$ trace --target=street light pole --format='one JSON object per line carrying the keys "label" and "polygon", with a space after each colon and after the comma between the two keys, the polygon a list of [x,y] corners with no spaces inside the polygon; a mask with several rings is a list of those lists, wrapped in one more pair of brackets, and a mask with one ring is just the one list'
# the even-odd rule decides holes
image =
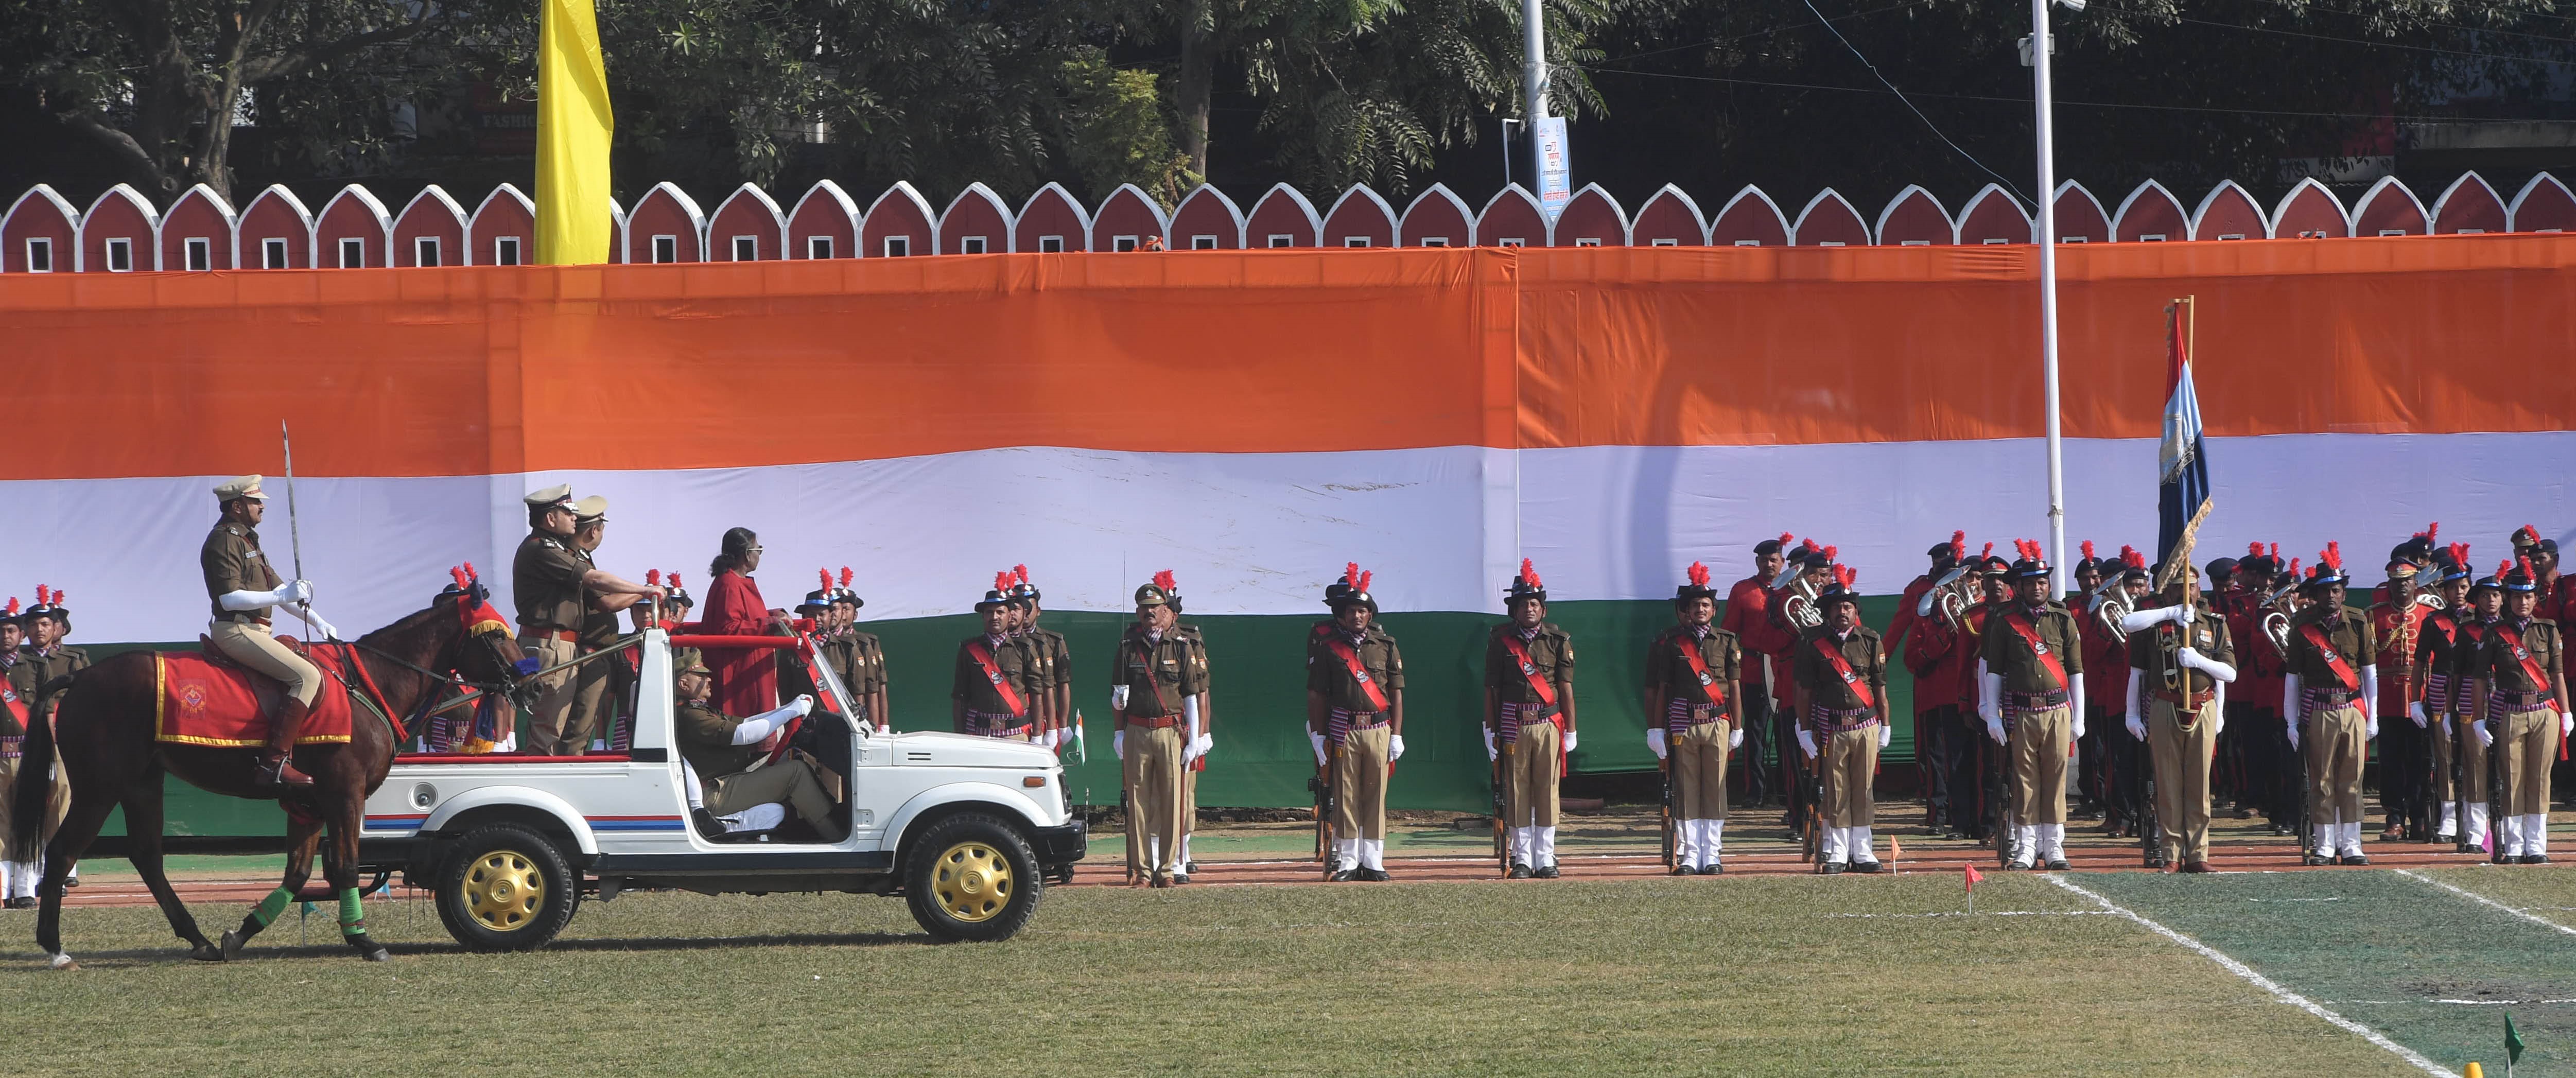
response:
{"label": "street light pole", "polygon": [[[2049,555],[2051,559],[2050,595],[2062,600],[2068,581],[2061,428],[2058,305],[2056,269],[2057,237],[2054,216],[2052,93],[2050,55],[2049,0],[2032,0],[2032,34],[2029,45],[2030,63],[2034,73],[2035,136],[2038,180],[2036,230],[2039,252],[2048,495]],[[2053,0],[2080,11],[2085,0]]]}
{"label": "street light pole", "polygon": [[1533,177],[1533,187],[1537,187],[1546,165],[1537,132],[1537,122],[1548,114],[1546,103],[1548,76],[1544,55],[1544,26],[1540,0],[1522,0],[1525,56],[1524,71],[1525,107],[1523,131],[1533,163],[1530,173]]}

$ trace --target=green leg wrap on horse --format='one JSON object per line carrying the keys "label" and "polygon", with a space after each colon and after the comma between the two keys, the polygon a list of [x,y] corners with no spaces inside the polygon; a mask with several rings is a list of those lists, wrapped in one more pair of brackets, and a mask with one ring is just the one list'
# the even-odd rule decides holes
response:
{"label": "green leg wrap on horse", "polygon": [[339,922],[344,935],[364,934],[365,929],[359,888],[350,887],[341,889],[339,900]]}
{"label": "green leg wrap on horse", "polygon": [[268,894],[251,913],[250,917],[262,928],[269,926],[284,910],[293,899],[293,893],[281,886]]}

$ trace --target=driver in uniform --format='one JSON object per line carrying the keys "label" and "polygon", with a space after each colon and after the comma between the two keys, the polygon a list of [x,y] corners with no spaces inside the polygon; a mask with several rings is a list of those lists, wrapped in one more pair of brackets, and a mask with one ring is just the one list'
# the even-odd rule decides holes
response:
{"label": "driver in uniform", "polygon": [[833,817],[835,803],[819,779],[816,765],[799,753],[770,759],[763,745],[792,721],[809,713],[814,699],[802,695],[786,706],[749,718],[735,718],[711,707],[712,672],[697,649],[682,648],[673,657],[677,709],[675,731],[681,755],[704,787],[704,810],[718,818],[738,815],[763,804],[784,803],[817,832],[823,843],[837,845],[849,834]]}

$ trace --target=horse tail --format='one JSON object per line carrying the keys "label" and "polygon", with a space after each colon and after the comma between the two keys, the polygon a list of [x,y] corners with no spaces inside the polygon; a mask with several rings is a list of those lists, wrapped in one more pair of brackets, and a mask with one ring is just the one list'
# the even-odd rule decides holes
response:
{"label": "horse tail", "polygon": [[[48,803],[54,785],[50,778],[54,762],[54,723],[46,721],[41,712],[31,707],[17,780],[14,784],[11,807],[11,833],[8,837],[8,850],[15,854],[14,860],[42,860],[42,850],[38,843],[43,823],[48,817]],[[61,702],[67,706],[72,700],[67,693]],[[47,689],[56,687],[49,681]]]}

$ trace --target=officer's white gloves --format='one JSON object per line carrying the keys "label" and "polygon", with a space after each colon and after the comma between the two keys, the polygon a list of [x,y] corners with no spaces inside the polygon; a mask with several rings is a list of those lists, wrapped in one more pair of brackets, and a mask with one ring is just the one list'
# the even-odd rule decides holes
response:
{"label": "officer's white gloves", "polygon": [[2072,738],[2080,739],[2085,735],[2086,728],[2084,716],[2086,708],[2084,691],[2085,675],[2081,673],[2070,675],[2069,700]]}
{"label": "officer's white gloves", "polygon": [[1113,711],[1124,711],[1129,697],[1129,685],[1121,683],[1110,687],[1110,701]]}
{"label": "officer's white gloves", "polygon": [[1326,735],[1310,730],[1309,734],[1318,767],[1320,767],[1327,763],[1326,742]]}
{"label": "officer's white gloves", "polygon": [[2000,674],[1990,672],[1986,663],[1981,659],[1978,666],[1979,689],[1978,713],[1984,719],[1989,738],[1999,745],[2007,744],[2008,738],[2002,724],[2001,703],[2003,692],[2003,680]]}
{"label": "officer's white gloves", "polygon": [[1565,753],[1571,754],[1577,749],[1577,731],[1568,728],[1564,733],[1563,744]]}
{"label": "officer's white gloves", "polygon": [[1659,726],[1646,730],[1646,740],[1651,752],[1660,760],[1668,758],[1668,749],[1666,741],[1666,731]]}
{"label": "officer's white gloves", "polygon": [[2125,697],[2126,727],[2135,740],[2144,741],[2148,737],[2144,723],[2145,711],[2143,707],[2143,685],[2144,671],[2131,667]]}
{"label": "officer's white gloves", "polygon": [[2360,668],[2361,686],[2361,696],[2359,704],[2366,718],[2366,737],[2373,738],[2377,737],[2378,721],[2379,678],[2375,664],[2365,664]]}
{"label": "officer's white gloves", "polygon": [[1195,740],[1198,756],[1203,757],[1212,752],[1213,746],[1212,734],[1201,732]]}
{"label": "officer's white gloves", "polygon": [[244,589],[226,593],[218,597],[218,602],[225,610],[247,612],[267,609],[271,607],[310,601],[313,589],[308,581],[288,581],[273,590]]}
{"label": "officer's white gloves", "polygon": [[1195,762],[1201,754],[1199,740],[1195,737],[1188,737],[1183,744],[1183,766],[1186,768]]}
{"label": "officer's white gloves", "polygon": [[1113,731],[1113,757],[1123,761],[1124,729]]}
{"label": "officer's white gloves", "polygon": [[1883,722],[1879,729],[1878,745],[1882,750],[1888,748],[1892,741],[1892,726]]}
{"label": "officer's white gloves", "polygon": [[325,640],[336,640],[343,639],[336,629],[308,606],[299,605],[286,608],[288,612],[304,622],[310,629],[313,636]]}
{"label": "officer's white gloves", "polygon": [[1998,745],[2004,745],[2008,743],[2008,736],[2003,726],[1999,715],[1987,715],[1985,723],[1986,731],[1991,740]]}
{"label": "officer's white gloves", "polygon": [[799,694],[787,707],[793,710],[794,714],[800,717],[810,715],[816,701],[813,696],[806,694]]}
{"label": "officer's white gloves", "polygon": [[1812,731],[1801,726],[1796,732],[1796,737],[1803,753],[1811,759],[1818,755],[1818,747]]}
{"label": "officer's white gloves", "polygon": [[2572,714],[2562,711],[2559,716],[2562,728],[2562,738],[2572,735],[2576,735],[2576,714]]}
{"label": "officer's white gloves", "polygon": [[743,721],[734,728],[731,745],[742,746],[756,744],[784,727],[789,719],[808,714],[813,706],[813,698],[809,695],[801,695],[789,704]]}
{"label": "officer's white gloves", "polygon": [[1499,751],[1496,731],[1488,726],[1483,732],[1485,746],[1488,752],[1489,762],[1497,761],[1499,757]]}
{"label": "officer's white gloves", "polygon": [[2300,706],[2302,676],[2294,673],[2284,675],[2283,699],[2281,712],[2289,723],[2292,730],[2290,741],[2294,748],[2298,742],[2296,730],[2303,716]]}
{"label": "officer's white gloves", "polygon": [[1391,734],[1389,745],[1389,762],[1392,763],[1400,759],[1405,750],[1405,743],[1401,734]]}
{"label": "officer's white gloves", "polygon": [[2420,729],[2429,728],[2430,720],[2421,701],[2408,704],[2408,715]]}
{"label": "officer's white gloves", "polygon": [[2491,748],[2494,742],[2494,735],[2491,728],[2492,720],[2477,721],[2474,726],[2482,748]]}
{"label": "officer's white gloves", "polygon": [[2237,673],[2233,666],[2210,659],[2200,653],[2195,648],[2185,647],[2178,650],[2177,661],[2187,668],[2198,670],[2217,681],[2228,682],[2235,680]]}
{"label": "officer's white gloves", "polygon": [[1739,749],[1744,736],[1744,732],[1741,725],[1731,727],[1729,739],[1729,750]]}
{"label": "officer's white gloves", "polygon": [[2148,736],[2147,728],[2141,719],[2133,714],[2127,717],[2125,726],[2134,739],[2142,742],[2146,740]]}

